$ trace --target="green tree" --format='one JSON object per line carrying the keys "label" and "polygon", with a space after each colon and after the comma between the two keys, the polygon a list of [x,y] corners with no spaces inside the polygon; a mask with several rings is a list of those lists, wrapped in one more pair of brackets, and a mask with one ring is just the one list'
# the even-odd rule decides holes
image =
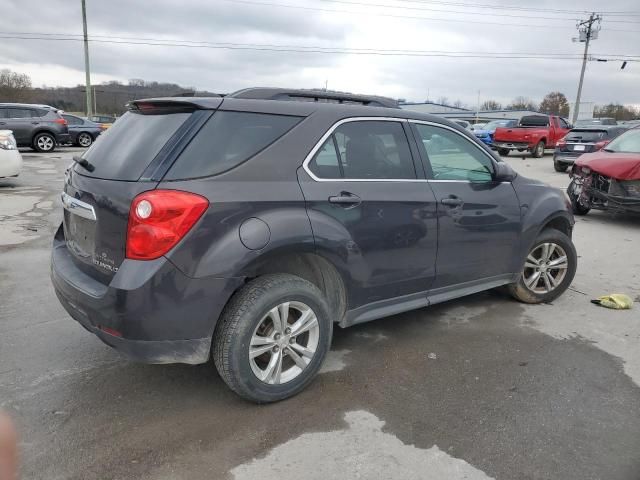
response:
{"label": "green tree", "polygon": [[569,115],[569,111],[570,107],[566,97],[563,93],[556,91],[547,94],[541,103],[539,108],[541,112],[553,115],[557,115],[565,117]]}

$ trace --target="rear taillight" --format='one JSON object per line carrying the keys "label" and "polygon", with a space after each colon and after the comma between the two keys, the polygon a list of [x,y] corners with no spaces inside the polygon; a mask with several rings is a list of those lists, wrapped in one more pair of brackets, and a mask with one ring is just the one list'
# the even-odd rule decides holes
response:
{"label": "rear taillight", "polygon": [[68,125],[68,121],[63,118],[58,118],[54,120],[54,124],[55,123],[63,125]]}
{"label": "rear taillight", "polygon": [[597,142],[595,145],[595,150],[599,150],[605,147],[610,141],[611,140],[604,140]]}
{"label": "rear taillight", "polygon": [[557,147],[562,147],[566,146],[566,136],[562,138],[557,142]]}
{"label": "rear taillight", "polygon": [[209,205],[208,200],[202,196],[187,192],[172,190],[153,190],[138,195],[132,202],[129,214],[126,247],[126,257],[130,259],[143,260],[153,260],[165,254],[179,242],[200,218]]}

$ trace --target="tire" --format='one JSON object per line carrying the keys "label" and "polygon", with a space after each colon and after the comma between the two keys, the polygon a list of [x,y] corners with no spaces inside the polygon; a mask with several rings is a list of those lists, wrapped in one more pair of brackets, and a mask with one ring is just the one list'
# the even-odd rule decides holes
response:
{"label": "tire", "polygon": [[556,172],[566,172],[567,168],[567,165],[556,161],[554,161],[554,168]]}
{"label": "tire", "polygon": [[542,158],[544,155],[545,146],[545,142],[544,141],[540,141],[535,145],[531,151],[531,154],[533,158]]}
{"label": "tire", "polygon": [[93,138],[90,133],[84,132],[82,132],[78,134],[76,141],[76,146],[80,147],[87,148],[91,146],[93,142]]}
{"label": "tire", "polygon": [[[333,324],[329,308],[323,295],[315,285],[301,278],[287,274],[273,274],[256,278],[235,294],[225,308],[214,333],[212,354],[215,365],[224,382],[239,396],[256,403],[268,403],[283,400],[300,392],[313,380],[330,348]],[[302,318],[305,306],[317,320],[310,329],[301,333],[291,342],[292,334],[281,328],[282,334],[277,335],[276,322],[272,312],[276,312],[278,319],[286,301],[288,306],[288,325],[294,327],[298,318]],[[282,376],[278,376],[277,369],[269,369],[272,361],[277,364],[273,357],[282,358],[281,368]],[[311,357],[299,354],[301,347],[313,350],[315,345],[315,352]],[[250,360],[252,345],[254,350],[264,352]],[[252,344],[254,337],[262,340]],[[300,360],[307,366],[300,367]],[[257,376],[264,374],[264,380]]]}
{"label": "tire", "polygon": [[583,216],[589,213],[590,207],[583,206],[579,201],[579,198],[575,191],[575,182],[573,179],[567,189],[567,194],[570,200],[572,208],[573,213],[579,216]]}
{"label": "tire", "polygon": [[[562,294],[570,285],[575,275],[577,267],[577,254],[574,246],[570,238],[562,232],[552,229],[547,229],[541,232],[529,250],[521,273],[517,282],[508,286],[509,293],[516,299],[524,303],[534,304],[551,302]],[[551,268],[545,259],[550,259]],[[544,246],[546,245],[553,246],[552,248]],[[554,280],[558,285],[553,285]],[[550,252],[548,256],[544,254]],[[563,263],[562,258],[566,259]]]}
{"label": "tire", "polygon": [[42,153],[49,153],[54,151],[56,146],[56,140],[54,136],[49,133],[44,132],[38,134],[33,138],[32,147],[35,151]]}
{"label": "tire", "polygon": [[510,150],[509,149],[499,148],[497,150],[499,155],[502,156],[508,156],[510,152]]}

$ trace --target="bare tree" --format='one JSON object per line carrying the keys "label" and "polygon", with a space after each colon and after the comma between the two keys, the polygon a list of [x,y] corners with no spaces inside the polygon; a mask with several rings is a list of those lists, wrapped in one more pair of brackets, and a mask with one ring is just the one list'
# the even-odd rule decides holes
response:
{"label": "bare tree", "polygon": [[437,103],[443,105],[449,105],[449,101],[448,97],[442,96],[441,97],[440,96],[436,102]]}
{"label": "bare tree", "polygon": [[529,110],[536,111],[538,107],[536,103],[532,100],[526,97],[522,96],[517,96],[507,108],[511,110]]}
{"label": "bare tree", "polygon": [[485,110],[489,111],[494,110],[498,110],[502,109],[502,104],[494,100],[485,100],[480,107],[481,110]]}
{"label": "bare tree", "polygon": [[563,93],[555,91],[556,92],[551,92],[546,95],[540,105],[540,111],[544,113],[555,115],[563,116],[565,117],[569,115],[569,104],[566,97]]}
{"label": "bare tree", "polygon": [[30,100],[32,95],[32,86],[30,77],[28,75],[15,72],[8,69],[0,70],[0,101],[7,102],[26,102]]}

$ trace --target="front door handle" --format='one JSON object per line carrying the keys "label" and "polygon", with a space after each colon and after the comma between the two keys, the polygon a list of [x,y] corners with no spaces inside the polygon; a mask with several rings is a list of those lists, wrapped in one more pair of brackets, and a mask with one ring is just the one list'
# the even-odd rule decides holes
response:
{"label": "front door handle", "polygon": [[457,197],[452,196],[450,197],[441,199],[441,203],[444,205],[455,207],[460,206],[464,203],[463,200]]}
{"label": "front door handle", "polygon": [[336,204],[348,208],[357,206],[361,204],[361,198],[356,195],[349,192],[343,192],[336,196],[332,196],[328,198],[329,203]]}
{"label": "front door handle", "polygon": [[40,123],[41,122],[34,121],[30,123],[34,124],[32,125],[39,125]]}

